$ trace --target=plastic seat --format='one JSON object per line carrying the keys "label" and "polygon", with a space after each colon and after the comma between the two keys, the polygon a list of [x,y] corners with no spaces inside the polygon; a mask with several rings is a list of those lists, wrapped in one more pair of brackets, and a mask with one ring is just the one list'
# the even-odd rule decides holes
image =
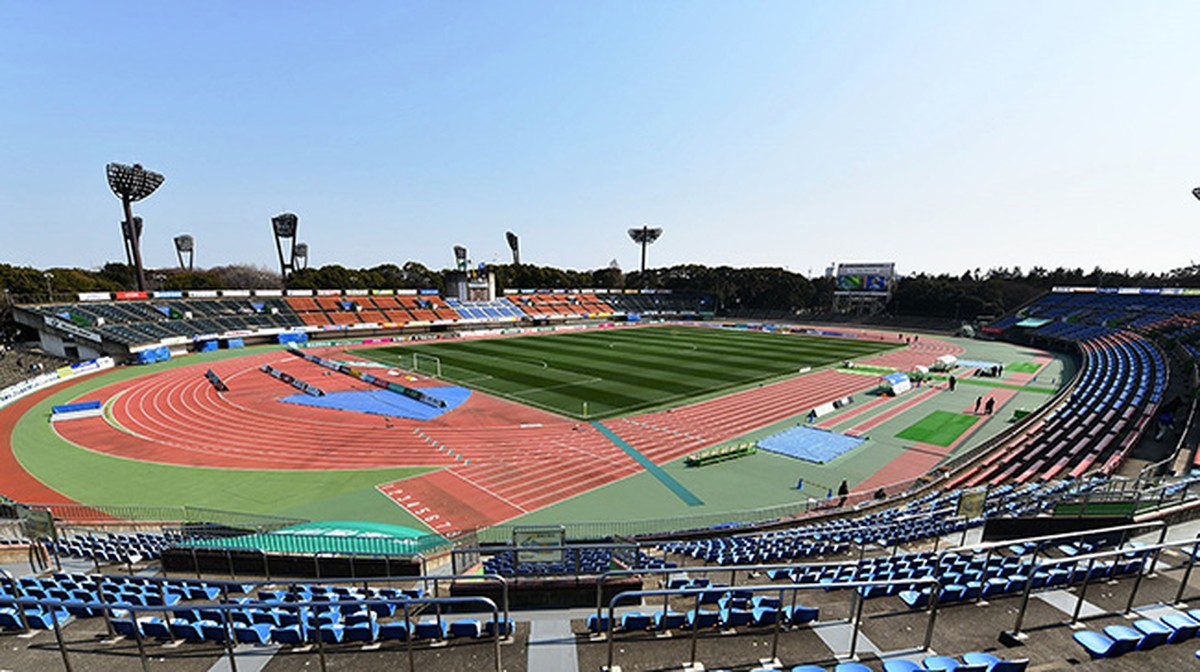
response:
{"label": "plastic seat", "polygon": [[742,627],[750,624],[753,616],[749,610],[735,608],[733,609],[725,609],[720,612],[720,621],[722,626],[727,628]]}
{"label": "plastic seat", "polygon": [[271,637],[273,641],[279,644],[285,644],[299,646],[307,643],[306,629],[302,626],[298,624],[282,626],[271,628]]}
{"label": "plastic seat", "polygon": [[[448,631],[451,637],[476,638],[482,636],[482,628],[479,620],[475,618],[466,618],[453,621],[449,625]],[[649,627],[649,617],[646,617],[647,627]]]}
{"label": "plastic seat", "polygon": [[686,615],[680,612],[672,611],[664,612],[660,611],[654,614],[655,628],[659,630],[670,630],[684,627]]}
{"label": "plastic seat", "polygon": [[637,611],[624,614],[620,618],[620,629],[623,631],[638,631],[650,629],[652,623],[652,619],[649,615]]}
{"label": "plastic seat", "polygon": [[1168,627],[1172,629],[1172,633],[1168,638],[1169,643],[1177,643],[1195,637],[1200,630],[1200,622],[1184,614],[1174,613],[1169,613],[1159,619]]}
{"label": "plastic seat", "polygon": [[[901,591],[897,594],[901,601],[911,609],[920,609],[928,606],[931,598],[931,593],[929,589],[921,590],[905,590]],[[944,591],[939,600],[943,602],[948,601],[946,592]]]}
{"label": "plastic seat", "polygon": [[173,635],[169,623],[158,618],[139,620],[143,633],[148,637],[159,639],[172,639]]}
{"label": "plastic seat", "polygon": [[177,639],[181,639],[192,642],[200,641],[204,638],[200,627],[199,622],[178,618],[174,618],[169,622],[169,626],[172,636]]}
{"label": "plastic seat", "polygon": [[375,621],[367,621],[346,625],[344,629],[343,637],[344,641],[373,642],[378,638],[380,627]]}
{"label": "plastic seat", "polygon": [[256,624],[239,624],[233,626],[234,635],[237,642],[245,644],[264,644],[270,641],[272,625],[265,623],[260,623]]}
{"label": "plastic seat", "polygon": [[779,610],[774,607],[768,607],[762,606],[751,609],[752,621],[755,626],[761,626],[772,625],[778,620],[779,614]]}
{"label": "plastic seat", "polygon": [[379,640],[405,640],[408,636],[407,624],[403,621],[397,621],[395,622],[380,624],[377,636]]}
{"label": "plastic seat", "polygon": [[1126,651],[1132,650],[1140,646],[1144,637],[1142,633],[1128,626],[1122,625],[1110,625],[1103,629],[1104,634],[1122,645],[1130,647]]}
{"label": "plastic seat", "polygon": [[346,627],[340,623],[324,623],[319,626],[318,635],[323,643],[339,643],[344,639]]}
{"label": "plastic seat", "polygon": [[860,663],[854,662],[846,662],[835,665],[834,672],[873,672],[870,667]]}
{"label": "plastic seat", "polygon": [[[499,636],[506,637],[512,635],[514,631],[514,625],[513,620],[509,619],[501,622]],[[491,637],[496,635],[497,621],[490,619],[484,625],[484,632],[487,636]]]}
{"label": "plastic seat", "polygon": [[826,669],[820,666],[808,664],[798,665],[791,668],[790,672],[828,672]]}
{"label": "plastic seat", "polygon": [[1148,619],[1138,619],[1133,623],[1133,627],[1142,635],[1142,639],[1138,646],[1138,650],[1149,650],[1167,642],[1169,637],[1173,631],[1158,620]]}
{"label": "plastic seat", "polygon": [[987,672],[1025,672],[1029,663],[1028,659],[1003,660],[991,654],[980,652],[971,652],[963,655],[963,661],[971,665],[986,665]]}
{"label": "plastic seat", "polygon": [[686,617],[686,624],[688,628],[698,628],[713,627],[718,624],[720,613],[713,611],[692,609],[687,612]]}
{"label": "plastic seat", "polygon": [[1133,649],[1133,645],[1129,645],[1115,640],[1102,633],[1089,630],[1084,630],[1073,633],[1073,637],[1089,654],[1094,659],[1107,658],[1119,656]]}
{"label": "plastic seat", "polygon": [[413,634],[414,638],[419,639],[444,639],[446,636],[446,624],[431,620],[419,622],[414,625]]}
{"label": "plastic seat", "polygon": [[944,672],[953,672],[957,670],[962,666],[961,662],[951,657],[935,655],[925,657],[922,662],[923,666],[926,670]]}
{"label": "plastic seat", "polygon": [[817,621],[819,616],[819,608],[799,605],[785,607],[784,612],[786,616],[787,623],[794,625],[799,625]]}
{"label": "plastic seat", "polygon": [[883,672],[926,672],[926,668],[918,663],[909,660],[901,659],[896,659],[892,660],[885,660],[883,663]]}

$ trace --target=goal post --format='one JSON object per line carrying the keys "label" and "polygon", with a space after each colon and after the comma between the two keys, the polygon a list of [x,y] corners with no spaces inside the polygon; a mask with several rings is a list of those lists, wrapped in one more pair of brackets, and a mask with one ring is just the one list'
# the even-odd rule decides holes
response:
{"label": "goal post", "polygon": [[438,378],[442,378],[442,366],[440,358],[436,356],[413,352],[413,363],[412,370],[417,373],[430,373]]}

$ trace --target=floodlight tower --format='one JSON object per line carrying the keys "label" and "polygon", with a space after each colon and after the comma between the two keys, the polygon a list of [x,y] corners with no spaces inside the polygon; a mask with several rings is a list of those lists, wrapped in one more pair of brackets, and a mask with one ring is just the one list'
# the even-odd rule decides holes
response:
{"label": "floodlight tower", "polygon": [[308,244],[304,242],[300,242],[295,244],[293,248],[293,264],[296,270],[305,270],[308,266]]}
{"label": "floodlight tower", "polygon": [[[297,248],[296,235],[298,224],[298,216],[292,213],[282,213],[272,218],[272,224],[281,270],[282,278],[285,284],[290,273],[294,271]],[[289,252],[285,258],[283,247],[284,240],[288,241]]]}
{"label": "floodlight tower", "polygon": [[143,219],[139,216],[133,216],[132,232],[129,221],[124,221],[120,222],[127,262],[127,266],[134,267],[134,261],[132,247],[130,241],[134,238],[140,238],[143,228]]}
{"label": "floodlight tower", "polygon": [[[194,238],[189,234],[182,234],[174,237],[174,244],[181,270],[192,272],[194,269]],[[187,257],[186,264],[184,257]]]}
{"label": "floodlight tower", "polygon": [[468,250],[463,246],[457,245],[453,247],[456,263],[456,268],[461,271],[466,271],[468,264]]}
{"label": "floodlight tower", "polygon": [[641,246],[641,279],[643,288],[646,283],[646,261],[647,247],[654,242],[663,234],[663,228],[651,228],[644,224],[640,229],[636,228],[632,228],[628,230],[628,234],[633,241]]}
{"label": "floodlight tower", "polygon": [[520,266],[519,241],[518,237],[512,230],[505,233],[507,242],[512,254],[512,262],[514,266]]}
{"label": "floodlight tower", "polygon": [[111,190],[122,202],[125,218],[123,225],[123,232],[126,238],[127,248],[135,266],[138,291],[145,291],[146,287],[145,275],[140,250],[140,239],[141,229],[140,222],[133,217],[131,204],[150,196],[164,181],[164,175],[146,170],[139,164],[128,165],[110,162],[106,167],[107,180]]}

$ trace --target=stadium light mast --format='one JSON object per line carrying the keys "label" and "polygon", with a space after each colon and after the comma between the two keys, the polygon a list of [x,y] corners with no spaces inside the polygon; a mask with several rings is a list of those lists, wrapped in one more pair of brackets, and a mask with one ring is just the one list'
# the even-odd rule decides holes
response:
{"label": "stadium light mast", "polygon": [[[195,242],[193,236],[186,234],[182,234],[174,237],[174,244],[181,270],[192,272],[194,269],[194,250]],[[187,259],[185,264],[185,255]]]}
{"label": "stadium light mast", "polygon": [[456,265],[457,270],[466,271],[468,264],[468,250],[464,246],[456,245],[453,249],[455,257]]}
{"label": "stadium light mast", "polygon": [[113,162],[106,165],[107,180],[111,190],[122,202],[125,218],[122,227],[128,251],[135,268],[138,291],[146,291],[146,281],[140,248],[141,220],[133,217],[131,204],[149,196],[161,185],[165,178],[162,174],[146,170],[140,164],[126,165]]}
{"label": "stadium light mast", "polygon": [[303,242],[299,242],[294,245],[293,250],[293,265],[296,270],[304,270],[308,268],[308,258],[309,248],[307,243]]}
{"label": "stadium light mast", "polygon": [[519,240],[518,237],[513,231],[507,231],[505,236],[512,255],[512,262],[514,266],[520,266]]}
{"label": "stadium light mast", "polygon": [[133,223],[132,232],[128,221],[120,221],[126,257],[128,267],[134,267],[134,262],[132,246],[130,241],[134,237],[140,238],[143,227],[143,219],[139,216],[133,216]]}
{"label": "stadium light mast", "polygon": [[647,247],[654,242],[663,234],[663,228],[651,228],[644,224],[640,229],[636,228],[632,228],[628,230],[628,234],[633,241],[641,246],[641,283],[644,288],[646,284],[646,261]]}
{"label": "stadium light mast", "polygon": [[[282,280],[286,284],[290,273],[294,271],[297,249],[296,236],[298,225],[298,216],[293,213],[281,213],[271,219],[281,270]],[[285,258],[283,246],[285,239],[289,244],[289,251]]]}

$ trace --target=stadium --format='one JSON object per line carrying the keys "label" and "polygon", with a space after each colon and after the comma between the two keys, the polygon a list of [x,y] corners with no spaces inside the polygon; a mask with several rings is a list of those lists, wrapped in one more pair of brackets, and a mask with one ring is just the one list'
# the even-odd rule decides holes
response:
{"label": "stadium", "polygon": [[6,130],[0,184],[0,672],[494,671],[499,672],[1115,672],[1200,667],[1200,265],[1188,258],[1197,209],[1193,137],[1200,96],[1191,88],[1200,5],[1167,0],[1158,4],[766,2],[237,3],[106,5],[68,2],[6,4],[0,24],[0,126]]}
{"label": "stadium", "polygon": [[[660,290],[511,289],[497,295],[445,296],[430,290],[167,290],[80,294],[69,301],[18,303],[13,316],[49,353],[78,360],[3,390],[7,556],[30,571],[6,574],[4,626],[22,666],[182,663],[357,669],[408,663],[415,669],[805,669],[1058,669],[1067,664],[1110,669],[1124,646],[1140,650],[1128,659],[1161,661],[1196,629],[1184,606],[1191,592],[1194,445],[1185,441],[1193,414],[1191,342],[1200,293],[1179,289],[1057,287],[968,335],[841,325],[728,319],[715,314],[713,297]],[[890,265],[845,264],[837,268],[838,301],[857,308],[889,297]],[[986,609],[995,627],[979,627],[978,609]],[[478,286],[488,270],[460,272]]]}

